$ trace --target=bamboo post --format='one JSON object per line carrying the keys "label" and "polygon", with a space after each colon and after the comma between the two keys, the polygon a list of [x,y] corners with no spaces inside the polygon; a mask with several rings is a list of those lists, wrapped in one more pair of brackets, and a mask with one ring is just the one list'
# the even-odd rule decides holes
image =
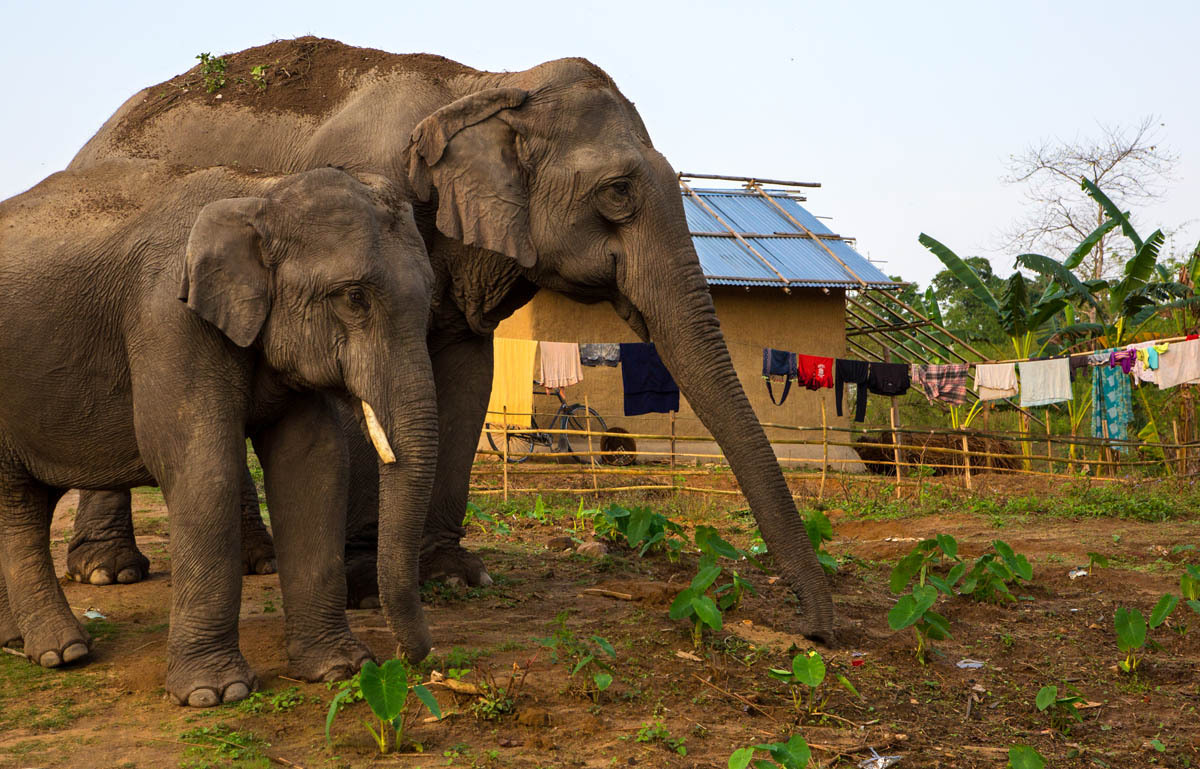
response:
{"label": "bamboo post", "polygon": [[964,432],[960,437],[963,451],[964,482],[966,490],[972,490],[973,485],[972,481],[969,446],[967,436]]}
{"label": "bamboo post", "polygon": [[1047,448],[1047,471],[1053,473],[1053,458],[1051,436],[1051,409],[1047,405],[1044,416],[1045,430],[1047,438],[1046,446]]}
{"label": "bamboo post", "polygon": [[1180,437],[1178,420],[1173,419],[1172,422],[1174,441],[1177,447],[1175,450],[1176,456],[1177,474],[1182,475],[1186,472],[1183,462],[1183,450],[1180,446]]}
{"label": "bamboo post", "polygon": [[585,428],[587,436],[588,456],[588,464],[590,468],[592,484],[593,490],[597,499],[599,498],[596,468],[596,458],[593,453],[592,433],[590,424],[591,414],[589,403],[588,396],[585,392]]}
{"label": "bamboo post", "polygon": [[900,439],[897,429],[897,407],[895,401],[895,396],[890,396],[890,402],[889,415],[892,432],[893,450],[896,475],[896,498],[899,499],[901,495],[901,480]]}
{"label": "bamboo post", "polygon": [[503,499],[506,503],[509,499],[509,487],[508,474],[509,456],[508,449],[509,445],[508,436],[507,407],[505,404],[502,408],[502,426],[503,450],[502,454],[503,490]]}
{"label": "bamboo post", "polygon": [[[990,432],[990,416],[992,405],[990,401],[984,403],[983,420],[984,428],[985,432]],[[988,456],[987,459],[987,466],[990,470],[993,464],[992,457]]]}
{"label": "bamboo post", "polygon": [[821,479],[818,499],[822,500],[825,491],[828,465],[827,414],[826,399],[821,396],[822,442],[822,456]]}
{"label": "bamboo post", "polygon": [[670,467],[673,471],[676,466],[676,412],[671,410],[670,415]]}

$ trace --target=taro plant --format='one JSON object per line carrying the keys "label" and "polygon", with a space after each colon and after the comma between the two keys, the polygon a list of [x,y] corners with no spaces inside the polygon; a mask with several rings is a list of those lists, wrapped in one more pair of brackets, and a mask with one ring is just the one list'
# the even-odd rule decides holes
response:
{"label": "taro plant", "polygon": [[1030,746],[1024,745],[1015,745],[1009,749],[1007,769],[1045,769],[1046,764],[1045,759],[1039,752]]}
{"label": "taro plant", "polygon": [[1180,580],[1180,590],[1182,598],[1192,610],[1200,614],[1200,566],[1189,564],[1185,566],[1185,571]]}
{"label": "taro plant", "polygon": [[492,533],[500,535],[507,535],[511,533],[511,529],[508,524],[482,509],[473,502],[466,502],[466,512],[463,519],[463,526],[466,527],[474,524],[478,526],[483,534]]}
{"label": "taro plant", "polygon": [[994,540],[992,544],[995,552],[981,555],[966,574],[959,589],[960,594],[968,595],[975,600],[990,603],[1002,603],[1016,600],[1012,594],[1009,585],[1019,579],[1027,582],[1032,580],[1032,566],[1024,555],[1015,553],[1008,544],[1000,540]]}
{"label": "taro plant", "polygon": [[1070,724],[1082,722],[1082,717],[1076,705],[1085,701],[1072,686],[1066,687],[1073,693],[1069,696],[1060,697],[1058,687],[1054,685],[1048,685],[1041,688],[1038,692],[1035,699],[1035,705],[1038,711],[1046,713],[1049,717],[1053,727],[1064,734],[1069,734]]}
{"label": "taro plant", "polygon": [[[753,764],[754,769],[806,769],[811,757],[811,751],[805,740],[799,735],[795,735],[785,742],[766,744],[760,744],[740,748],[731,755],[728,762],[728,769],[745,769]],[[766,753],[770,758],[755,758],[755,753]]]}
{"label": "taro plant", "polygon": [[1144,646],[1147,634],[1147,628],[1145,618],[1138,610],[1119,607],[1115,613],[1115,628],[1117,635],[1119,649],[1126,654],[1125,659],[1118,663],[1121,669],[1127,673],[1134,674],[1140,660],[1138,653]]}
{"label": "taro plant", "polygon": [[678,594],[669,610],[669,617],[674,620],[687,619],[692,623],[692,642],[697,649],[701,646],[703,629],[706,625],[717,632],[723,628],[722,611],[708,592],[721,572],[721,567],[717,565],[715,557],[705,554],[700,561],[698,572],[689,585]]}
{"label": "taro plant", "polygon": [[[790,670],[772,668],[769,672],[770,676],[787,684],[791,693],[794,708],[798,717],[804,713],[811,717],[828,715],[821,712],[831,695],[826,692],[823,697],[818,694],[819,690],[826,678],[827,670],[821,655],[813,649],[805,653],[800,653],[793,657]],[[837,682],[855,696],[859,696],[856,689],[844,675],[836,674]]]}
{"label": "taro plant", "polygon": [[614,540],[622,539],[641,556],[652,551],[665,551],[672,562],[677,559],[683,547],[682,528],[664,516],[646,507],[627,508],[613,504],[602,510],[602,517],[596,519],[596,533]]}
{"label": "taro plant", "polygon": [[420,684],[409,686],[409,668],[400,659],[390,659],[380,666],[372,661],[365,662],[361,670],[351,679],[343,684],[341,690],[332,700],[327,714],[325,731],[327,744],[332,746],[331,727],[344,703],[361,699],[366,701],[377,721],[377,728],[366,720],[360,720],[364,727],[369,731],[381,754],[387,754],[392,746],[399,748],[403,745],[403,733],[407,720],[416,714],[409,707],[409,694],[415,694],[434,716],[440,719],[442,715],[436,699],[428,689]]}
{"label": "taro plant", "polygon": [[951,637],[948,620],[942,615],[932,609],[938,598],[938,589],[932,585],[919,585],[914,587],[911,593],[901,597],[889,612],[887,617],[889,625],[893,630],[901,630],[908,627],[913,627],[917,643],[915,653],[919,662],[925,664],[930,641],[946,640]]}
{"label": "taro plant", "polygon": [[595,634],[586,639],[579,638],[567,625],[570,611],[564,610],[557,615],[554,621],[554,631],[551,636],[539,639],[539,643],[548,648],[553,662],[561,662],[568,670],[572,689],[590,698],[597,705],[601,694],[611,686],[615,672],[607,660],[616,659],[616,651],[608,640]]}
{"label": "taro plant", "polygon": [[[948,620],[933,609],[940,592],[950,595],[954,594],[953,586],[963,574],[966,566],[958,560],[956,540],[951,535],[939,534],[934,538],[921,541],[893,569],[889,584],[892,593],[901,593],[914,578],[918,581],[910,593],[902,596],[888,613],[888,626],[897,631],[909,627],[913,627],[917,642],[916,657],[924,665],[930,640],[945,640],[951,637]],[[957,563],[944,578],[930,572],[930,567],[943,560],[953,561]]]}
{"label": "taro plant", "polygon": [[681,756],[687,756],[687,750],[684,738],[674,738],[660,719],[645,723],[640,727],[635,736],[635,741],[642,743],[656,743],[668,750],[676,753]]}
{"label": "taro plant", "polygon": [[[694,538],[697,549],[702,553],[702,557],[709,559],[715,564],[718,557],[723,557],[735,561],[746,560],[761,570],[765,567],[752,555],[740,550],[721,537],[713,526],[701,525],[696,527]],[[728,572],[730,581],[716,587],[714,594],[719,608],[722,612],[738,608],[743,598],[747,593],[753,596],[757,594],[753,584],[739,574],[738,570],[730,568]]]}

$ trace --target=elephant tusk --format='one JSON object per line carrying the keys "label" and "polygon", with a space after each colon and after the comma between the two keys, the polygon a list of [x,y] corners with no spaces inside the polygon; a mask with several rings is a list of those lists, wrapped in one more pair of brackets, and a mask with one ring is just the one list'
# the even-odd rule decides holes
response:
{"label": "elephant tusk", "polygon": [[379,457],[383,464],[395,464],[396,458],[382,427],[373,409],[366,401],[362,401],[362,408],[371,441]]}

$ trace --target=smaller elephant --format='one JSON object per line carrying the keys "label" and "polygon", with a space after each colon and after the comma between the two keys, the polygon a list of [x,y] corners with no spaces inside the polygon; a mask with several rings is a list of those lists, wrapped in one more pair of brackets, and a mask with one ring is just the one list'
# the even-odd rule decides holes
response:
{"label": "smaller elephant", "polygon": [[309,681],[349,676],[371,655],[347,627],[343,556],[349,468],[342,418],[349,407],[378,454],[380,601],[401,653],[417,661],[431,648],[417,584],[422,525],[431,495],[438,424],[427,334],[434,277],[408,202],[385,178],[324,168],[278,178],[219,168],[194,170],[148,161],[115,161],[57,174],[0,206],[0,417],[0,641],[22,640],[26,656],[48,668],[85,657],[92,643],[65,603],[49,554],[49,519],[67,488],[119,490],[158,481],[169,509],[173,585],[165,691],[178,705],[209,706],[246,697],[257,681],[239,649],[237,627],[241,590],[240,513],[247,435],[260,459],[276,537],[290,675]]}

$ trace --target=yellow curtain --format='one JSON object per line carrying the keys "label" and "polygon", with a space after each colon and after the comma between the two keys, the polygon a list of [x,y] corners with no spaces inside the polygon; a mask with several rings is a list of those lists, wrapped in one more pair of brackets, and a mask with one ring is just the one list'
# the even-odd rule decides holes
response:
{"label": "yellow curtain", "polygon": [[535,358],[538,345],[536,341],[494,337],[494,364],[491,393],[488,406],[487,422],[500,425],[504,420],[503,413],[507,408],[509,426],[527,428],[531,427],[531,414],[533,406],[533,382]]}

